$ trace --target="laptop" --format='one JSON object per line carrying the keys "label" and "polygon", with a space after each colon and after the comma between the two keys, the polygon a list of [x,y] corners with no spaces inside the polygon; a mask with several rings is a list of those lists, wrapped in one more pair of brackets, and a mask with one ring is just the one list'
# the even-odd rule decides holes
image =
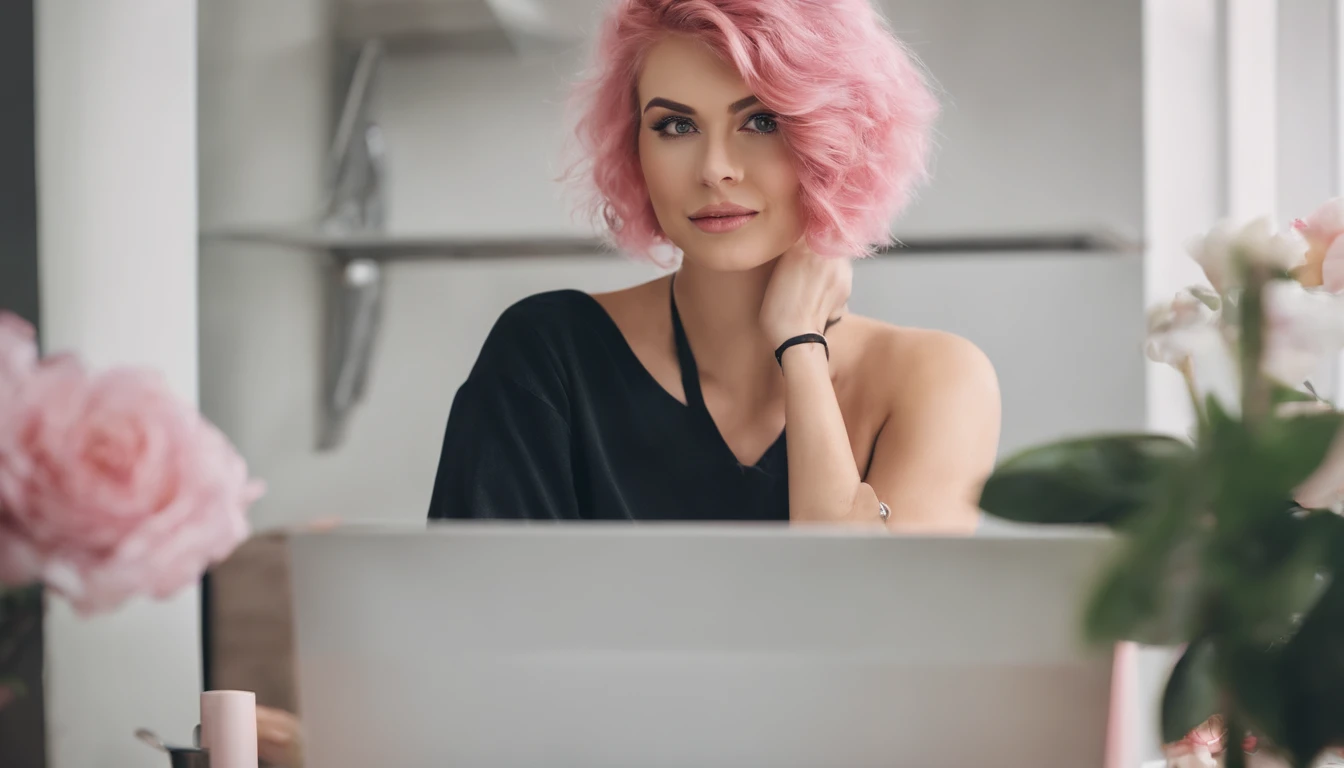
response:
{"label": "laptop", "polygon": [[324,768],[451,766],[530,768],[863,767],[870,766],[1071,768],[1106,765],[1115,651],[1083,646],[1080,637],[1082,603],[1115,544],[1107,534],[1074,531],[959,538],[889,536],[879,531],[766,525],[446,523],[354,526],[294,535],[291,546],[298,697],[305,731],[307,764]]}

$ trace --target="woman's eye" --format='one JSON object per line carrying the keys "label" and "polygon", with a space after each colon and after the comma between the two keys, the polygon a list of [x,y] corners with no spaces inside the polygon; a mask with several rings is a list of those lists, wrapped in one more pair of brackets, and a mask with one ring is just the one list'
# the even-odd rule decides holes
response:
{"label": "woman's eye", "polygon": [[752,117],[748,122],[752,129],[761,133],[772,133],[778,129],[778,124],[775,116],[764,114],[759,114]]}
{"label": "woman's eye", "polygon": [[665,118],[654,126],[655,131],[664,136],[672,137],[685,135],[695,132],[695,125],[690,120],[683,118]]}

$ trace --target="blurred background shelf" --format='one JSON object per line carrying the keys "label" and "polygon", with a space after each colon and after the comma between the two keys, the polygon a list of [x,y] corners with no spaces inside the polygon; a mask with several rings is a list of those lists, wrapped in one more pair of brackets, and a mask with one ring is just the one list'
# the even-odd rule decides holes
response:
{"label": "blurred background shelf", "polygon": [[[384,262],[410,260],[467,260],[529,257],[619,255],[602,239],[571,236],[506,238],[417,235],[402,236],[373,233],[342,234],[300,229],[212,231],[203,235],[204,243],[250,244],[326,252],[348,258],[356,257]],[[1011,254],[1042,254],[1051,253],[1111,255],[1139,252],[1143,245],[1116,233],[1100,231],[1092,232],[1007,235],[959,235],[943,237],[916,237],[879,250],[877,256],[889,257],[942,255]]]}

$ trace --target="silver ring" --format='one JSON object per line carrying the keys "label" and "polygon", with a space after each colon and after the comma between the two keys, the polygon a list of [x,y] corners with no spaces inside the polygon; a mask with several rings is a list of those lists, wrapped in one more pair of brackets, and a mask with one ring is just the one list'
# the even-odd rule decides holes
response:
{"label": "silver ring", "polygon": [[883,502],[879,501],[879,515],[882,521],[888,521],[890,514],[890,508]]}

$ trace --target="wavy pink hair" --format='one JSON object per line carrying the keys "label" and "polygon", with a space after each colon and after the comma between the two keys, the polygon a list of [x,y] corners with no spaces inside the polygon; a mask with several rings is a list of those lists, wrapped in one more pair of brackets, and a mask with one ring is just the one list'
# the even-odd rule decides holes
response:
{"label": "wavy pink hair", "polygon": [[653,247],[668,242],[655,217],[638,158],[636,86],[646,50],[669,32],[694,36],[735,67],[755,96],[778,116],[782,134],[793,154],[800,181],[806,240],[818,254],[860,256],[891,240],[890,222],[907,205],[915,185],[926,179],[931,128],[939,107],[919,67],[867,0],[615,0],[599,31],[594,71],[574,91],[581,158],[566,175],[587,187],[584,205],[593,220],[605,223],[618,247],[638,257],[651,258]]}

